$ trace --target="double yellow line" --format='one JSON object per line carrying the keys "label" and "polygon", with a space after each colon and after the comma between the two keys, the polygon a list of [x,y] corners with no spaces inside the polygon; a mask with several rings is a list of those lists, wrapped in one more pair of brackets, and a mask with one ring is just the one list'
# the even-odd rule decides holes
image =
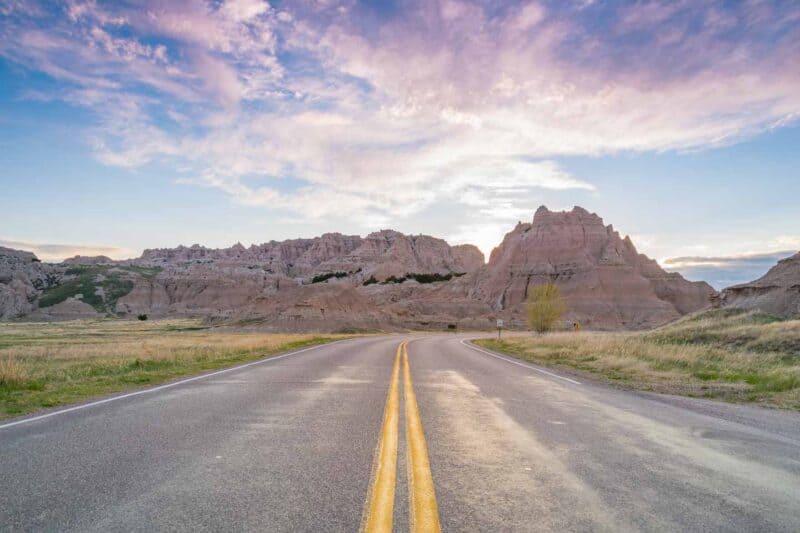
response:
{"label": "double yellow line", "polygon": [[399,387],[401,359],[403,368],[406,432],[408,456],[408,474],[410,509],[410,531],[415,532],[437,532],[441,530],[434,488],[422,423],[412,382],[406,341],[397,347],[390,383],[372,479],[362,522],[362,531],[369,533],[376,532],[391,532],[392,528],[397,464],[399,413]]}

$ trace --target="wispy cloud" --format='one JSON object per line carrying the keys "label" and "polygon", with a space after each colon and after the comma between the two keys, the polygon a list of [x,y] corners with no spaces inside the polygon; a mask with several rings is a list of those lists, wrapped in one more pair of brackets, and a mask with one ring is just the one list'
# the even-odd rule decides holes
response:
{"label": "wispy cloud", "polygon": [[[445,201],[461,203],[466,210],[483,201],[484,221],[493,221],[499,211],[518,216],[515,190],[594,190],[590,178],[570,175],[554,161],[561,156],[705,148],[733,142],[766,129],[784,126],[800,117],[800,7],[786,2],[584,2],[548,2],[410,1],[397,10],[381,10],[349,1],[297,2],[278,8],[259,0],[215,2],[145,0],[110,4],[71,0],[63,4],[7,3],[0,26],[0,54],[21,65],[46,74],[58,83],[52,95],[91,111],[95,120],[85,134],[102,163],[135,168],[156,161],[170,164],[180,182],[217,188],[238,203],[293,210],[301,217],[345,216],[372,221],[408,215]],[[306,186],[283,188],[287,177]]]}
{"label": "wispy cloud", "polygon": [[795,254],[798,250],[785,250],[772,252],[744,254],[727,256],[692,256],[678,257],[666,259],[663,263],[667,270],[678,271],[690,279],[707,281],[718,289],[754,280],[760,277],[780,260]]}
{"label": "wispy cloud", "polygon": [[759,266],[768,265],[772,266],[780,260],[796,253],[796,250],[788,250],[784,251],[726,256],[690,256],[665,259],[664,264],[672,268],[689,267],[709,266],[725,268],[748,266]]}
{"label": "wispy cloud", "polygon": [[49,262],[59,262],[63,260],[77,255],[86,256],[96,256],[103,255],[115,260],[130,258],[135,253],[128,249],[110,246],[81,245],[71,244],[51,244],[11,240],[0,239],[0,246],[32,252],[41,260]]}

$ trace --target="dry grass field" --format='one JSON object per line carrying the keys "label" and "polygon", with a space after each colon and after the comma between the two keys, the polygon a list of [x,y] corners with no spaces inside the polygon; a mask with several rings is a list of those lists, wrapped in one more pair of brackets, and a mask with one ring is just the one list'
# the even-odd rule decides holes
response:
{"label": "dry grass field", "polygon": [[800,320],[783,320],[764,314],[731,310],[715,310],[687,317],[674,323],[648,332],[624,333],[562,332],[476,341],[482,346],[519,357],[542,365],[574,369],[592,374],[622,388],[723,399],[731,401],[750,401],[778,407],[800,409]]}
{"label": "dry grass field", "polygon": [[199,321],[186,319],[150,321],[88,320],[53,323],[0,323],[0,418],[16,416],[109,393],[161,383],[185,375],[198,373],[303,347],[345,338],[339,335],[291,334],[274,334],[213,329],[203,326]]}

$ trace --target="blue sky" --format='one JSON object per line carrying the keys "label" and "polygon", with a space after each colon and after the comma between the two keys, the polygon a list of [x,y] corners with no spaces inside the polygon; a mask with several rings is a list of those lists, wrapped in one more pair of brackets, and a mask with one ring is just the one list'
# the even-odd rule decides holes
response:
{"label": "blue sky", "polygon": [[363,234],[386,227],[477,244],[486,254],[518,220],[529,220],[541,203],[558,210],[578,204],[599,214],[660,264],[719,287],[757,277],[774,261],[800,249],[800,4],[788,1],[501,2],[455,1],[354,2],[172,1],[143,0],[126,2],[0,2],[0,245],[29,249],[52,261],[78,253],[103,253],[119,258],[137,255],[143,248],[198,243],[217,246],[317,235],[329,231]]}

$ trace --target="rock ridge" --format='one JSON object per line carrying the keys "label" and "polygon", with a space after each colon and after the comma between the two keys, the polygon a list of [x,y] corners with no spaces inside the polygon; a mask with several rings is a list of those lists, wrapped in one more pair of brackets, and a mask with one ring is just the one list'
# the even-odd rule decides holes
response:
{"label": "rock ridge", "polygon": [[245,247],[240,243],[217,249],[196,245],[145,250],[139,258],[117,262],[104,257],[74,257],[58,265],[42,264],[30,253],[0,248],[0,318],[9,319],[24,317],[51,319],[110,313],[120,317],[200,316],[212,323],[236,324],[282,331],[337,330],[491,328],[499,317],[516,327],[524,325],[524,303],[531,286],[551,280],[560,286],[568,305],[567,321],[578,321],[594,329],[632,329],[656,326],[707,306],[714,292],[708,284],[687,281],[678,274],[666,273],[656,262],[637,252],[629,236],[622,237],[598,215],[577,206],[568,211],[552,211],[541,205],[530,222],[519,222],[491,253],[487,264],[482,253],[473,245],[450,245],[442,239],[425,235],[407,235],[386,228],[364,236],[326,233],[316,238],[266,242]]}
{"label": "rock ridge", "polygon": [[521,321],[529,287],[551,281],[560,286],[568,306],[568,319],[596,328],[641,328],[666,323],[688,313],[709,306],[714,290],[706,283],[688,281],[678,274],[667,273],[654,261],[638,253],[629,237],[622,238],[612,225],[605,225],[601,217],[577,206],[570,211],[552,211],[541,205],[535,213],[531,223],[519,223],[492,252],[488,264],[478,275],[473,294],[499,313],[505,313]]}
{"label": "rock ridge", "polygon": [[781,260],[763,276],[751,282],[737,285],[724,289],[714,301],[714,305],[718,307],[728,307],[759,311],[786,317],[800,317],[800,252],[792,256]]}

